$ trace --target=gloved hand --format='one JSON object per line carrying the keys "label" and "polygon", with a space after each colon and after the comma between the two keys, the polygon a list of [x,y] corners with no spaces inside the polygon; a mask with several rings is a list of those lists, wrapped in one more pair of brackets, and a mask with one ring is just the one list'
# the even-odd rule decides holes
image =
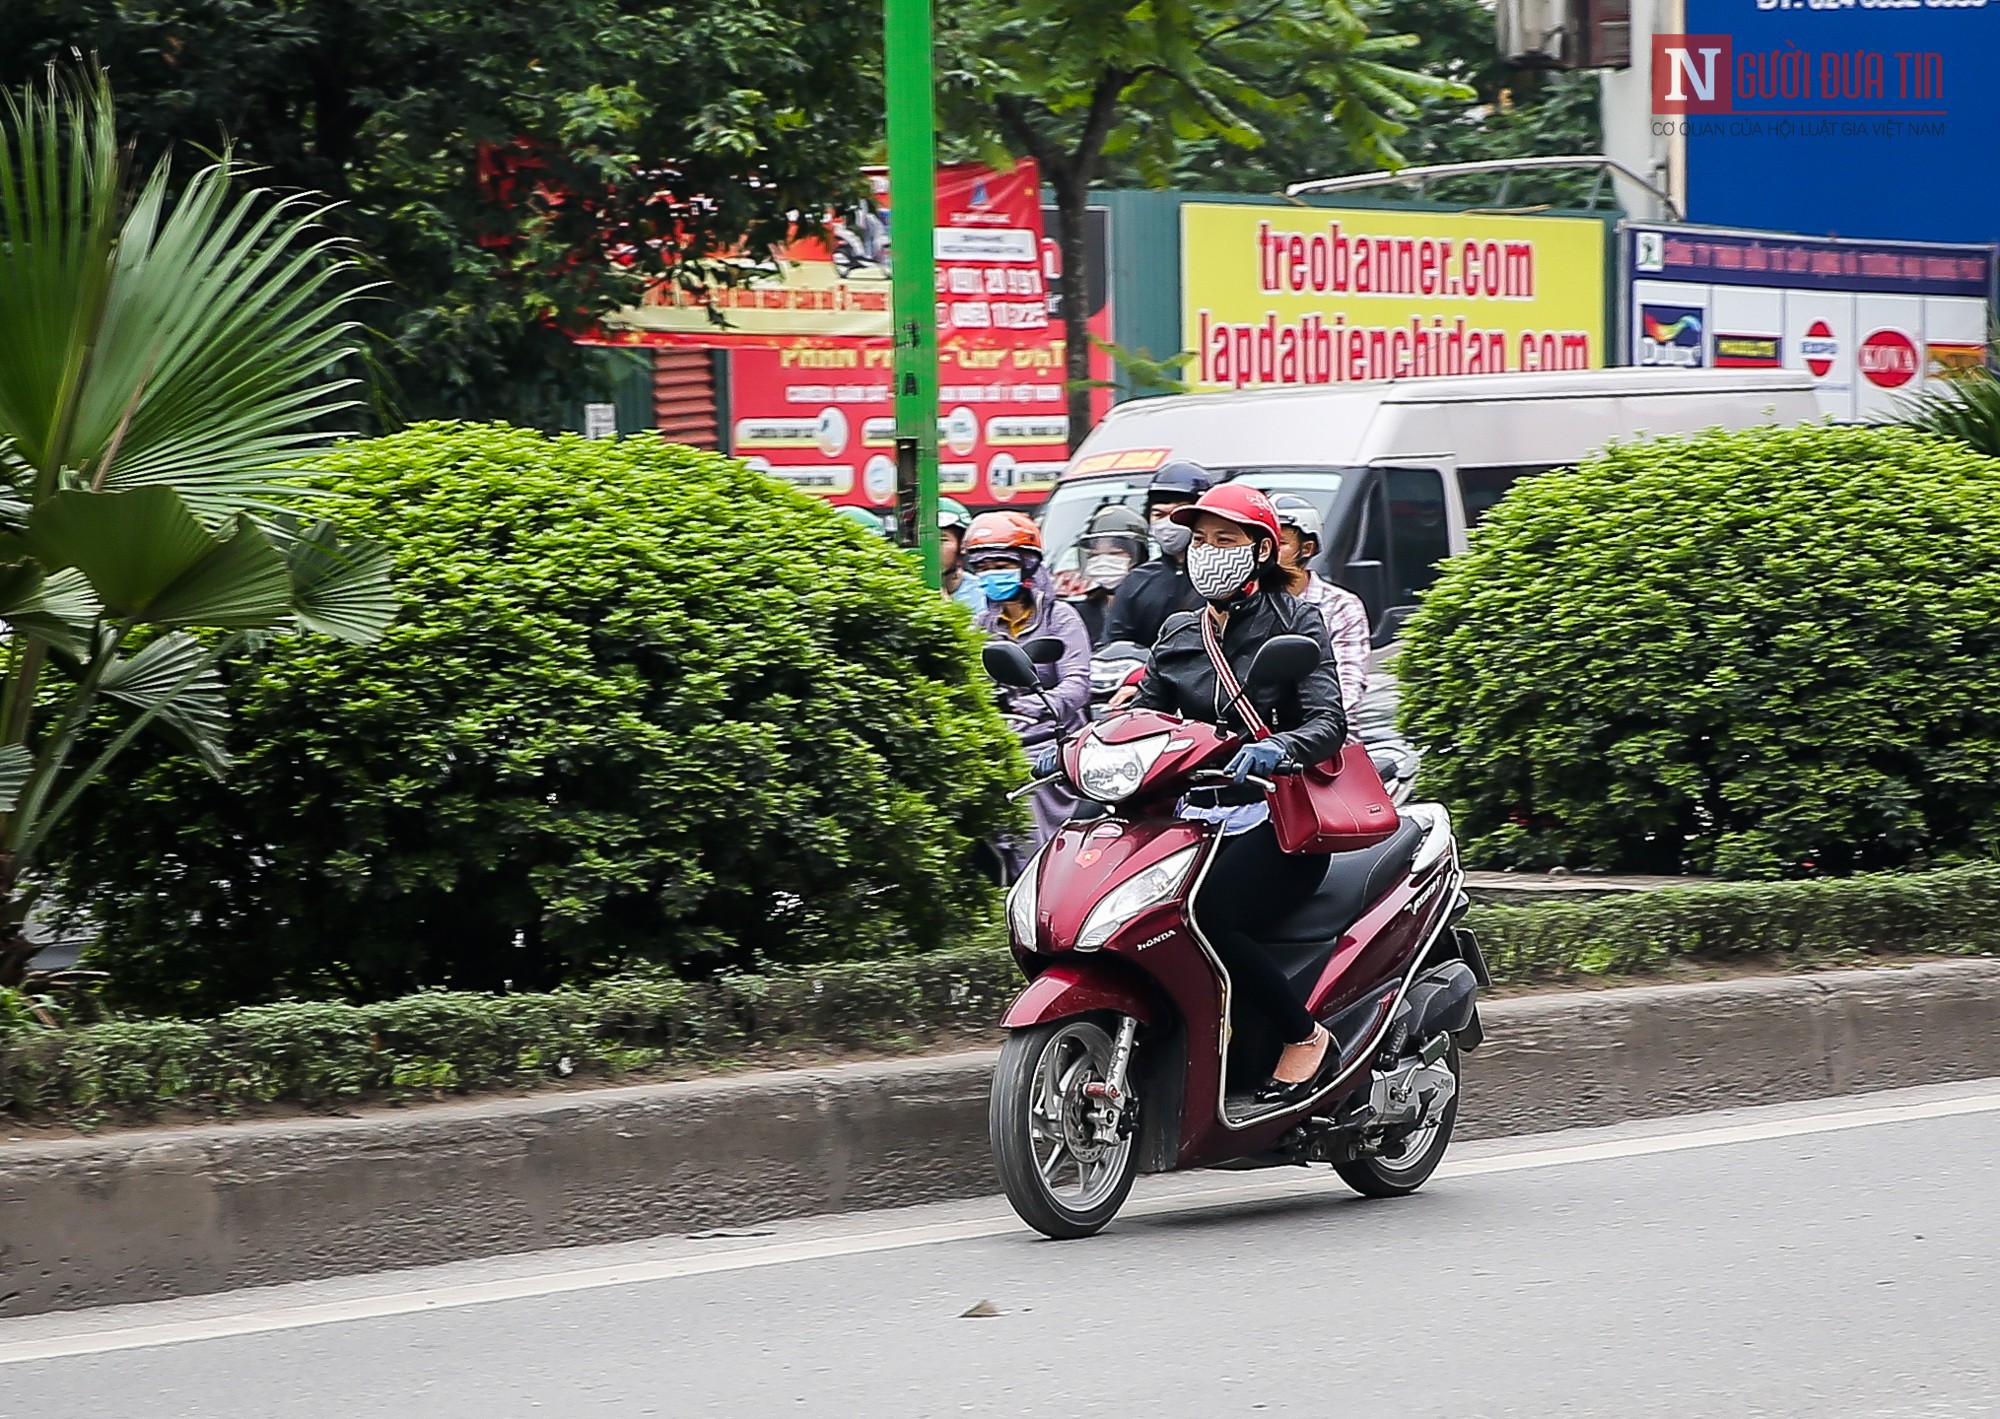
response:
{"label": "gloved hand", "polygon": [[1061,759],[1060,746],[1053,743],[1038,747],[1030,754],[1031,771],[1034,778],[1039,779],[1048,777],[1058,771]]}
{"label": "gloved hand", "polygon": [[1236,784],[1241,784],[1252,775],[1269,779],[1285,757],[1284,748],[1273,740],[1265,739],[1248,744],[1238,751],[1225,770]]}

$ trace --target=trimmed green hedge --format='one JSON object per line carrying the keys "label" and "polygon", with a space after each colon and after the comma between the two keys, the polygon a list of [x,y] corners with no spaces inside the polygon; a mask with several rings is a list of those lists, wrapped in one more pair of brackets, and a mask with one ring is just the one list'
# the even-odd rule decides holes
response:
{"label": "trimmed green hedge", "polygon": [[[147,1115],[167,1106],[226,1112],[245,1104],[284,1101],[322,1107],[359,1097],[532,1085],[578,1075],[615,1077],[660,1066],[696,1066],[791,1048],[911,1049],[942,1036],[991,1030],[1021,983],[1008,953],[989,944],[887,960],[688,983],[663,978],[625,977],[547,994],[426,993],[377,1004],[286,1003],[247,1007],[206,1022],[117,1020],[59,1029],[42,1025],[18,995],[0,992],[0,1107],[21,1115],[89,1121],[115,1115]],[[2000,951],[2000,864],[1925,874],[1675,888],[1588,904],[1474,908],[1466,922],[1478,934],[1497,980],[1512,985],[1571,976],[1655,972],[1674,960],[1765,956],[1774,964],[1919,952],[1975,955]]]}
{"label": "trimmed green hedge", "polygon": [[1560,865],[1771,880],[1950,865],[2000,856],[2000,459],[1903,428],[1812,424],[1617,444],[1577,465],[1519,483],[1473,532],[1470,553],[1450,560],[1409,625],[1399,663],[1404,727],[1423,745],[1425,790],[1451,804],[1469,862],[1488,867]]}
{"label": "trimmed green hedge", "polygon": [[927,589],[909,558],[825,504],[753,473],[734,460],[644,437],[596,441],[499,426],[428,424],[324,454],[343,525],[390,548],[405,613],[378,645],[275,641],[230,667],[238,763],[226,781],[135,744],[132,768],[87,794],[47,857],[63,899],[86,915],[118,1004],[191,1017],[287,999],[395,1000],[418,990],[544,991],[653,969],[688,977],[916,953],[983,939],[993,897],[971,850],[1015,819],[1005,795],[1023,773],[1018,744],[998,715],[965,613]]}
{"label": "trimmed green hedge", "polygon": [[2000,864],[1983,863],[1945,871],[1771,883],[1732,883],[1670,888],[1593,902],[1475,908],[1466,921],[1478,935],[1496,980],[1523,982],[1575,974],[1636,974],[1660,970],[1675,959],[1715,961],[1748,956],[1836,960],[1878,954],[1934,953],[1971,955],[2000,952],[2000,921],[1994,917],[2000,898]]}
{"label": "trimmed green hedge", "polygon": [[737,1059],[751,1048],[911,1048],[938,1034],[990,1029],[1021,983],[1007,953],[982,945],[877,962],[719,978],[703,985],[632,975],[578,989],[505,995],[437,991],[374,1004],[299,1002],[245,1007],[205,1022],[115,1020],[65,1029],[48,1029],[0,1003],[0,1107],[31,1115],[81,1116],[154,1110],[166,1105],[226,1111],[242,1104],[287,1101],[318,1106],[372,1094],[526,1085],[583,1074],[614,1076],[658,1065],[693,1065]]}

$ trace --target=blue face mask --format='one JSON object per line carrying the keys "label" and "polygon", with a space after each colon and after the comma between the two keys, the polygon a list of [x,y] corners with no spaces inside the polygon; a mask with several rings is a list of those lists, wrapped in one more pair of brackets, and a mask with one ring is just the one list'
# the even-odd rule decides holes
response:
{"label": "blue face mask", "polygon": [[994,603],[1007,601],[1019,593],[1022,586],[1022,571],[1016,568],[990,570],[980,573],[978,579],[982,590],[988,601]]}

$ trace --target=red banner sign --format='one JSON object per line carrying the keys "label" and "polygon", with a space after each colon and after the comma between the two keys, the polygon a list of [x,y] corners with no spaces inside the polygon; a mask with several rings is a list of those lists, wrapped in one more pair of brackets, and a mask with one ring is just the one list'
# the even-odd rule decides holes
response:
{"label": "red banner sign", "polygon": [[[840,503],[888,508],[894,491],[889,280],[894,257],[893,195],[882,172],[870,171],[871,198],[830,221],[827,241],[795,242],[769,275],[697,298],[663,285],[642,307],[619,313],[606,323],[607,343],[717,347],[728,352],[728,450],[776,477]],[[1025,160],[1004,174],[977,163],[939,168],[935,240],[940,369],[940,492],[975,506],[1038,504],[1068,457],[1061,325],[1050,314],[1051,285],[1060,268],[1056,243],[1045,236],[1036,165]],[[1109,311],[1094,312],[1092,331],[1109,335]],[[1102,377],[1109,360],[1093,351],[1093,373]]]}

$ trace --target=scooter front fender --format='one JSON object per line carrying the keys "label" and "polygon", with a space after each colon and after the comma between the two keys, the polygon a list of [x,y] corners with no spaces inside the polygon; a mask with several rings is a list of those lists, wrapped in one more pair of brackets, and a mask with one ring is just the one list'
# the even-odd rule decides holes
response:
{"label": "scooter front fender", "polygon": [[1134,1017],[1144,1024],[1152,1024],[1159,1013],[1146,988],[1127,971],[1102,958],[1087,962],[1068,960],[1053,964],[1035,978],[1013,1003],[1003,1021],[1005,1028],[1014,1029],[1092,1013],[1111,1012]]}

